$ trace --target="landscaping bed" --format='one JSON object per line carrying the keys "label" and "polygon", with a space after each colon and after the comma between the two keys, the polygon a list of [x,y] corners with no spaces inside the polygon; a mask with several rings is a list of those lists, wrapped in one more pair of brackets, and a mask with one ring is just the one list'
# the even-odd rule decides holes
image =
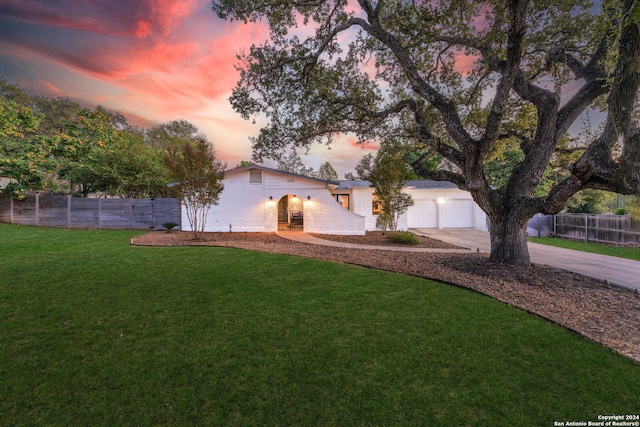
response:
{"label": "landscaping bed", "polygon": [[[299,243],[285,239],[273,233],[205,233],[200,241],[193,240],[192,234],[187,232],[153,232],[133,238],[132,243],[138,245],[167,246],[194,245],[231,247],[299,256],[357,265],[439,280],[474,290],[547,319],[579,333],[592,340],[640,362],[640,297],[633,291],[608,285],[603,282],[559,269],[541,265],[533,265],[528,267],[488,264],[488,255],[475,253],[463,254],[403,252],[379,250],[343,248]],[[383,241],[379,235],[348,236],[349,243],[379,244]],[[421,240],[420,246],[442,248],[441,242],[430,239]],[[346,239],[346,236],[336,236],[331,239]]]}

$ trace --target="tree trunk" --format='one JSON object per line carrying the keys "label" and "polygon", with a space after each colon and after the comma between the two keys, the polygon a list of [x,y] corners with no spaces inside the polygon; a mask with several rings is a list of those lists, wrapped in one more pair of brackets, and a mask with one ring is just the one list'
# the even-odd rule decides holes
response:
{"label": "tree trunk", "polygon": [[530,265],[530,258],[527,244],[526,233],[528,218],[518,218],[514,216],[501,216],[500,218],[490,218],[490,235],[491,245],[490,262],[514,265]]}

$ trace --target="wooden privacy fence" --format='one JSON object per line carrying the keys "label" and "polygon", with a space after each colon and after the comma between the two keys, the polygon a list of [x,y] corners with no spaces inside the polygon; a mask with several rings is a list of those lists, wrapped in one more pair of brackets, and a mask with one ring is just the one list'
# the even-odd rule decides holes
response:
{"label": "wooden privacy fence", "polygon": [[570,214],[566,213],[555,215],[554,221],[554,235],[557,237],[581,240],[589,242],[608,243],[624,245],[635,245],[640,244],[640,223],[625,215],[603,215],[581,214]]}
{"label": "wooden privacy fence", "polygon": [[118,198],[76,198],[66,195],[55,195],[45,192],[27,193],[26,199],[21,201],[13,200],[5,194],[0,193],[0,222],[16,224],[49,227],[72,228],[133,229],[163,229],[162,223],[173,222],[181,226],[181,210],[179,201],[174,198],[140,199]]}
{"label": "wooden privacy fence", "polygon": [[536,214],[529,221],[527,227],[527,235],[533,237],[548,237],[552,234],[553,230],[553,215]]}

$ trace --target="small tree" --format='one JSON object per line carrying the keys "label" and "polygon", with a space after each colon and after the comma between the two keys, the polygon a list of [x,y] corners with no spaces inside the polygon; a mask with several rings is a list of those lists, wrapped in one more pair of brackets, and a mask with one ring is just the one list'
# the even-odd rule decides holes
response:
{"label": "small tree", "polygon": [[200,135],[194,139],[183,139],[166,148],[164,160],[176,182],[175,187],[178,195],[184,203],[188,220],[195,240],[199,240],[204,232],[206,224],[206,219],[211,205],[217,205],[219,196],[223,189],[224,170],[226,165],[217,160],[211,143],[204,136]]}
{"label": "small tree", "polygon": [[411,176],[411,172],[407,165],[403,160],[405,152],[401,147],[393,144],[384,145],[378,153],[375,159],[373,168],[369,174],[369,180],[374,188],[378,200],[381,204],[381,212],[376,221],[376,228],[384,231],[387,230],[394,232],[397,230],[399,216],[403,214],[415,203],[410,195],[403,193],[402,188],[404,184]]}

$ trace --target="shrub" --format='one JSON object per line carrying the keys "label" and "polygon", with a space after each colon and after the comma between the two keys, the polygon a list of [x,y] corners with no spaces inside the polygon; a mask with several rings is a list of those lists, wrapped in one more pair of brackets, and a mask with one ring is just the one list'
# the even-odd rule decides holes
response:
{"label": "shrub", "polygon": [[403,244],[408,245],[416,245],[420,243],[420,241],[414,234],[407,232],[396,232],[388,236],[388,239],[395,243]]}
{"label": "shrub", "polygon": [[617,215],[625,215],[626,212],[624,208],[618,208],[614,210],[614,214]]}
{"label": "shrub", "polygon": [[178,225],[177,223],[173,222],[166,222],[162,224],[162,228],[163,227],[169,232]]}

